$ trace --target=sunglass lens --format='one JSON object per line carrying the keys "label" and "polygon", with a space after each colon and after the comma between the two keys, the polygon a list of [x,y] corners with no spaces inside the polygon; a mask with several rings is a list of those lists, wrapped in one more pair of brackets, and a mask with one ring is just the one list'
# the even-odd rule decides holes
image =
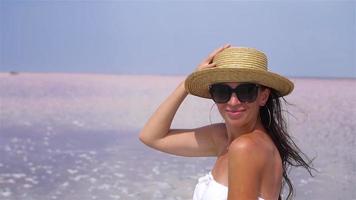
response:
{"label": "sunglass lens", "polygon": [[221,84],[214,84],[210,89],[210,93],[212,97],[213,100],[217,103],[225,103],[229,101],[231,94],[231,88],[229,86]]}
{"label": "sunglass lens", "polygon": [[237,96],[240,102],[251,102],[255,101],[257,96],[258,90],[258,88],[256,84],[252,84],[248,83],[246,84],[242,84],[238,86],[237,87],[235,90],[237,94]]}

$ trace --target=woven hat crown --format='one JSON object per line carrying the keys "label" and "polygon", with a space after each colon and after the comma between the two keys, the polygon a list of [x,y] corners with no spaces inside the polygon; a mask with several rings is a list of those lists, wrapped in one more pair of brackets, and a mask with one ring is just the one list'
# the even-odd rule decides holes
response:
{"label": "woven hat crown", "polygon": [[213,62],[217,64],[216,65],[217,67],[226,68],[241,68],[252,69],[268,71],[268,66],[267,68],[268,63],[267,58],[265,54],[255,49],[251,48],[245,48],[241,47],[239,48],[231,48],[227,49],[215,56]]}

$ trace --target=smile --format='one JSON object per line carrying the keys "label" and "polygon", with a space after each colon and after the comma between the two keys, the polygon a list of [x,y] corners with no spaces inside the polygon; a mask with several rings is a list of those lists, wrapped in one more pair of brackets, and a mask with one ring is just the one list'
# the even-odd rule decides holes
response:
{"label": "smile", "polygon": [[226,112],[236,113],[237,112],[241,112],[245,111],[245,109],[242,109],[238,110],[226,110]]}
{"label": "smile", "polygon": [[226,110],[227,115],[231,118],[235,118],[240,117],[245,110]]}

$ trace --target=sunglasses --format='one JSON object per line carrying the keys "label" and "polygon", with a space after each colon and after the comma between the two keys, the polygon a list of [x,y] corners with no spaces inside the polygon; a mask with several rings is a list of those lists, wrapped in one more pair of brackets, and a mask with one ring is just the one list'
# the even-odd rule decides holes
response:
{"label": "sunglasses", "polygon": [[246,103],[246,102],[250,103],[255,101],[257,97],[259,85],[252,83],[243,83],[239,85],[235,88],[234,89],[229,86],[225,84],[219,83],[209,86],[209,92],[214,102],[219,103],[227,103],[230,99],[233,92],[234,92],[241,103]]}

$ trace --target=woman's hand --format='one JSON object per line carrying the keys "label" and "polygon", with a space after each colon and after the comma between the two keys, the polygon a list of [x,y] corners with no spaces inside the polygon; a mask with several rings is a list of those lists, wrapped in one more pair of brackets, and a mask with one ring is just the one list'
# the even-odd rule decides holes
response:
{"label": "woman's hand", "polygon": [[219,48],[214,50],[213,52],[209,54],[209,56],[200,63],[196,69],[196,71],[198,71],[209,68],[215,67],[216,65],[217,64],[213,63],[213,59],[216,55],[217,54],[227,48],[231,47],[230,43],[225,45]]}

